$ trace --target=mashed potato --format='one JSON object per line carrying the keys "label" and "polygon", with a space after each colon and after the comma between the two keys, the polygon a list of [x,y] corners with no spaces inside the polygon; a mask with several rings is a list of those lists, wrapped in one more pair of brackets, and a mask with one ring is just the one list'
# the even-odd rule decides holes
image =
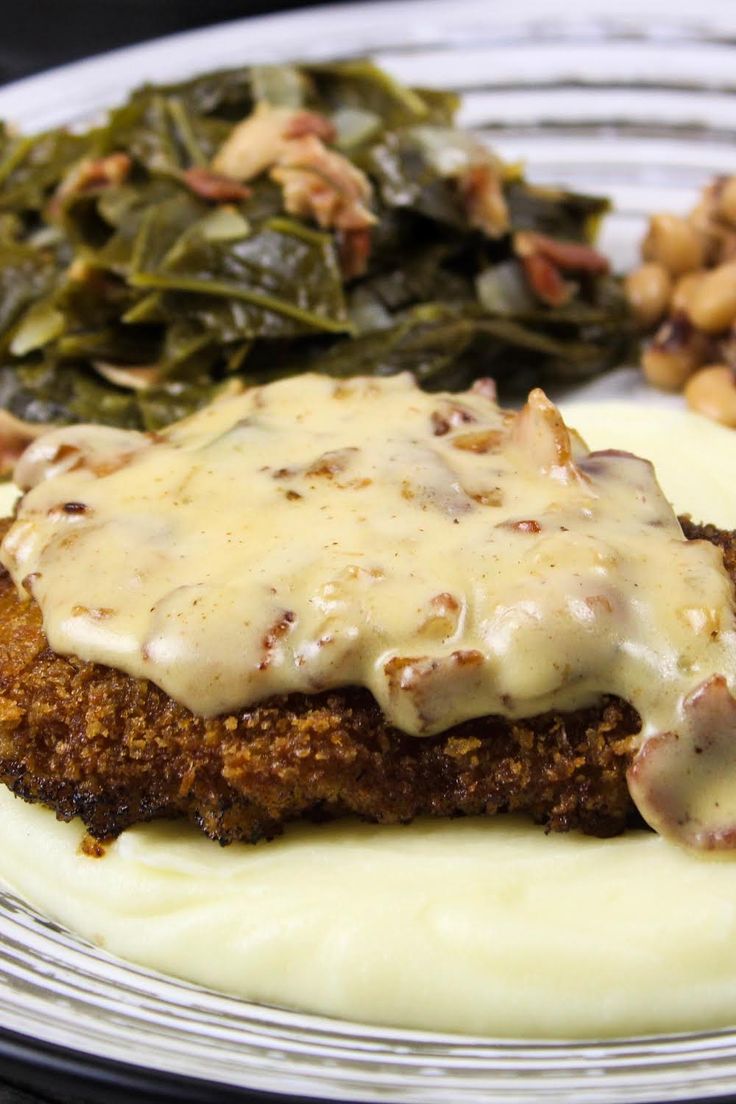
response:
{"label": "mashed potato", "polygon": [[[0,878],[34,905],[115,954],[153,968],[252,999],[325,1014],[397,1026],[509,1036],[588,1037],[708,1028],[736,1023],[736,858],[687,853],[651,833],[632,833],[614,840],[545,835],[541,829],[512,818],[419,823],[391,828],[351,823],[294,828],[276,842],[222,849],[177,823],[139,826],[125,833],[97,859],[81,852],[82,827],[57,823],[50,812],[21,802],[0,787]],[[619,447],[650,456],[676,509],[727,527],[736,527],[736,434],[678,410],[612,403],[569,406],[564,413],[594,447]]]}

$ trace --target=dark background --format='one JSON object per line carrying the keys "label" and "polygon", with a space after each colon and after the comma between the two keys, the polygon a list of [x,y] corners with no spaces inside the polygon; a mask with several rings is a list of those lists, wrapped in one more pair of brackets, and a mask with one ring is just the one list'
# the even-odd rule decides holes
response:
{"label": "dark background", "polygon": [[307,6],[320,0],[180,0],[11,0],[0,0],[1,23],[0,46],[0,83],[11,81],[69,61],[166,34],[248,16]]}

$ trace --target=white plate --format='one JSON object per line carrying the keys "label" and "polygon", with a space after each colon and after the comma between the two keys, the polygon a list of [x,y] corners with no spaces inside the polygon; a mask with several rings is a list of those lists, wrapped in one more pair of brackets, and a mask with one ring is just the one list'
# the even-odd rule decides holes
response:
{"label": "white plate", "polygon": [[[209,68],[263,61],[371,54],[403,80],[453,87],[464,93],[463,120],[479,128],[506,158],[524,158],[530,178],[610,194],[619,209],[605,230],[604,244],[622,265],[632,258],[645,213],[658,209],[685,210],[709,176],[736,170],[735,8],[731,0],[710,0],[699,8],[669,0],[597,0],[551,6],[544,0],[517,0],[506,6],[479,0],[412,0],[405,2],[319,9],[230,24],[155,42],[74,65],[0,89],[0,115],[29,130],[88,118],[144,80],[170,80]],[[155,1074],[167,1073],[253,1091],[325,1099],[461,1104],[474,1101],[627,1102],[722,1098],[736,1091],[736,1034],[730,1031],[599,1044],[509,1042],[383,1030],[249,1005],[123,964],[50,924],[9,895],[0,896],[0,1026],[37,1046],[53,1045]],[[0,1056],[11,1053],[12,1039],[7,1035]],[[631,377],[624,374],[618,387],[629,388]],[[53,1067],[59,1055],[43,1058]]]}

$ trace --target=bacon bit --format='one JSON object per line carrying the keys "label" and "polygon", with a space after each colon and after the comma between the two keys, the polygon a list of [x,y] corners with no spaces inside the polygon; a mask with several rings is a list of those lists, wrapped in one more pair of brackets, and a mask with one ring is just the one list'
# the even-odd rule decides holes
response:
{"label": "bacon bit", "polygon": [[23,421],[4,410],[0,410],[0,475],[5,475],[11,472],[14,465],[30,443],[49,429],[48,425],[40,425]]}
{"label": "bacon bit", "polygon": [[482,666],[484,662],[484,657],[478,650],[457,650],[452,653],[450,657],[456,667],[461,668],[476,668]]}
{"label": "bacon bit", "polygon": [[475,432],[466,433],[454,438],[452,442],[453,447],[462,451],[467,451],[479,454],[485,454],[499,451],[503,444],[505,434],[500,430],[483,430]]}
{"label": "bacon bit", "polygon": [[535,520],[529,518],[524,520],[514,521],[508,520],[500,523],[495,527],[515,531],[522,533],[537,534],[541,532],[541,525]]}
{"label": "bacon bit", "polygon": [[432,414],[430,419],[434,436],[444,436],[449,432],[451,427],[449,421],[446,417],[435,411]]}
{"label": "bacon bit", "polygon": [[478,668],[484,664],[483,654],[476,650],[456,650],[448,656],[439,658],[421,657],[394,657],[386,662],[384,669],[387,677],[390,692],[394,693],[399,690],[412,690],[438,672],[455,668]]}
{"label": "bacon bit", "polygon": [[473,165],[458,176],[458,185],[471,225],[479,229],[492,238],[502,237],[509,229],[509,213],[503,193],[501,173],[494,161],[490,157],[480,163]]}
{"label": "bacon bit", "polygon": [[472,412],[458,404],[449,403],[440,411],[432,412],[430,419],[434,436],[444,436],[451,430],[475,422],[476,419]]}
{"label": "bacon bit", "polygon": [[444,592],[432,598],[431,605],[436,612],[444,616],[450,613],[456,613],[460,610],[460,605],[457,599],[451,593]]}
{"label": "bacon bit", "polygon": [[430,603],[432,612],[422,623],[419,630],[423,635],[441,639],[446,638],[456,632],[458,625],[461,607],[457,599],[450,593],[444,592],[433,597]]}
{"label": "bacon bit", "polygon": [[341,272],[345,281],[357,278],[366,273],[372,245],[372,233],[367,227],[363,229],[341,230],[337,233],[338,252]]}
{"label": "bacon bit", "polygon": [[287,610],[283,614],[271,627],[265,634],[262,641],[262,646],[265,653],[264,657],[258,665],[258,670],[266,670],[270,667],[272,660],[272,652],[280,640],[287,635],[296,619],[296,615],[293,611]]}
{"label": "bacon bit", "polygon": [[547,397],[541,389],[537,388],[530,392],[527,403],[515,418],[511,433],[513,441],[530,459],[533,465],[543,473],[556,475],[566,480],[582,476],[573,463],[571,434],[566,426],[558,409]]}
{"label": "bacon bit", "polygon": [[[348,231],[366,230],[376,222],[368,207],[373,193],[368,178],[343,155],[326,147],[324,142],[334,139],[334,129],[326,118],[315,113],[275,107],[261,102],[249,117],[236,126],[213,160],[212,170],[234,181],[248,181],[271,167],[272,178],[283,187],[285,208],[289,214],[311,217],[322,227]],[[350,243],[350,268],[359,274],[360,265],[367,257],[368,243],[364,237]]]}
{"label": "bacon bit", "polygon": [[199,197],[210,202],[221,203],[238,202],[249,198],[252,194],[252,190],[238,181],[223,174],[204,167],[196,166],[183,172],[182,179],[192,192]]}
{"label": "bacon bit", "polygon": [[36,580],[41,577],[41,572],[31,572],[22,579],[21,584],[24,590],[32,597],[33,592],[33,585]]}
{"label": "bacon bit", "polygon": [[458,403],[453,403],[448,406],[449,421],[452,428],[458,428],[464,425],[472,424],[477,420],[474,414],[469,410]]}
{"label": "bacon bit", "polygon": [[471,393],[480,395],[493,402],[497,402],[497,388],[496,381],[490,377],[481,377],[474,382],[471,388]]}
{"label": "bacon bit", "polygon": [[736,847],[736,803],[733,798],[732,780],[736,769],[736,703],[723,676],[717,675],[706,680],[685,699],[682,707],[683,725],[681,731],[661,733],[646,739],[627,772],[627,780],[632,798],[644,818],[658,833],[691,847],[703,850],[720,850]]}
{"label": "bacon bit", "polygon": [[541,254],[534,253],[527,256],[521,256],[521,262],[523,271],[530,288],[537,298],[549,306],[558,307],[569,301],[573,293],[573,287],[562,278],[560,271],[553,263]]}
{"label": "bacon bit", "polygon": [[[367,176],[340,153],[324,145],[335,135],[329,121],[313,113],[277,107],[261,102],[249,117],[236,126],[213,160],[212,169],[230,179],[246,182],[271,168],[271,178],[282,187],[285,209],[289,214],[313,218],[319,226],[349,233],[368,230],[376,221],[369,208],[373,190]],[[370,242],[365,233],[345,243],[343,261],[348,275],[359,275],[365,270]]]}
{"label": "bacon bit", "polygon": [[367,176],[340,153],[329,149],[316,137],[308,136],[284,144],[275,167],[271,170],[271,178],[282,187],[286,212],[294,215],[313,218],[322,228],[334,228],[345,231],[365,230],[375,224],[376,218],[367,207],[372,195],[372,189]]}
{"label": "bacon bit", "polygon": [[288,140],[301,138],[308,135],[312,135],[327,143],[332,143],[336,136],[336,129],[330,120],[320,113],[303,110],[293,114],[286,124],[282,131],[282,137]]}
{"label": "bacon bit", "polygon": [[540,300],[553,307],[562,305],[570,299],[573,290],[563,279],[562,272],[567,272],[596,275],[608,272],[609,268],[608,260],[596,250],[584,243],[556,239],[531,231],[521,231],[514,235],[514,251],[519,258],[528,283],[531,289]]}
{"label": "bacon bit", "polygon": [[86,186],[99,185],[120,185],[126,181],[132,167],[132,161],[129,155],[122,152],[117,152],[89,163],[86,173]]}
{"label": "bacon bit", "polygon": [[249,181],[277,163],[285,146],[310,136],[320,141],[333,142],[336,130],[327,118],[315,112],[276,106],[261,100],[251,114],[235,126],[213,159],[212,170],[236,181]]}
{"label": "bacon bit", "polygon": [[128,177],[132,166],[132,160],[126,153],[118,152],[99,159],[84,159],[73,166],[59,185],[50,202],[47,210],[50,217],[58,216],[63,202],[68,198],[97,188],[122,185]]}
{"label": "bacon bit", "polygon": [[336,475],[346,470],[353,454],[359,450],[355,446],[326,452],[315,461],[304,473],[308,476],[323,476],[331,479]]}
{"label": "bacon bit", "polygon": [[91,471],[96,477],[114,473],[129,464],[141,447],[139,434],[110,427],[102,431],[116,438],[119,445],[117,451],[99,454],[91,450],[89,454],[72,442],[59,441],[59,437],[68,433],[75,436],[77,426],[47,427],[42,437],[31,444],[21,457],[15,467],[14,480],[21,490],[29,490],[43,479],[63,473],[80,470]]}
{"label": "bacon bit", "polygon": [[560,240],[532,231],[520,231],[514,237],[514,249],[518,257],[541,255],[562,271],[578,273],[602,274],[609,271],[609,263],[606,257],[587,244],[568,240]]}

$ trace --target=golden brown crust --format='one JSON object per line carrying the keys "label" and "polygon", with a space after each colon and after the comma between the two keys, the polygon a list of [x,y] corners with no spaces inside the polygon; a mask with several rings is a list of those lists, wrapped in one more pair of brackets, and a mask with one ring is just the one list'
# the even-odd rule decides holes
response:
{"label": "golden brown crust", "polygon": [[[0,780],[25,799],[49,804],[64,821],[79,815],[94,838],[110,838],[135,822],[160,817],[186,817],[218,841],[255,840],[278,833],[283,824],[300,816],[323,818],[353,813],[380,822],[406,821],[419,815],[491,814],[506,810],[526,812],[552,830],[578,828],[598,836],[617,833],[635,816],[624,777],[640,722],[634,709],[611,697],[596,707],[567,715],[552,713],[519,722],[491,716],[467,722],[435,738],[409,737],[387,726],[370,693],[353,688],[310,696],[294,695],[209,721],[193,715],[152,684],[110,669],[52,653],[44,639],[38,607],[19,600],[6,573],[0,575]],[[736,568],[734,536],[687,523],[687,535],[719,543],[732,575]]]}

